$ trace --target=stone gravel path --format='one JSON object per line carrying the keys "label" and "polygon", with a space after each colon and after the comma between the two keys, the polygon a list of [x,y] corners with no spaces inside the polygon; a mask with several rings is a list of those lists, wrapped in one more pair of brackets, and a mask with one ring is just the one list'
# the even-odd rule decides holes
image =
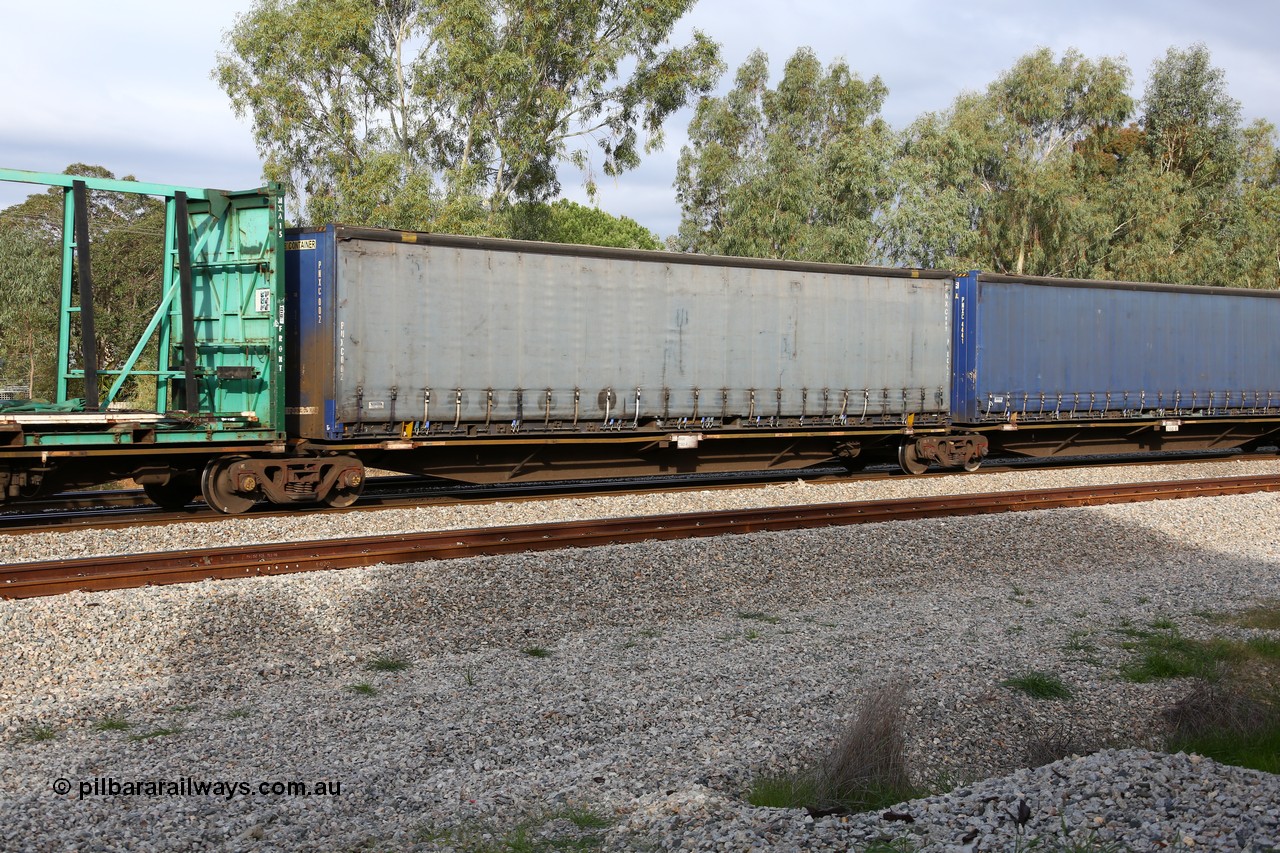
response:
{"label": "stone gravel path", "polygon": [[[1280,496],[1254,495],[649,544],[0,602],[0,850],[340,849],[344,850],[518,849],[517,840],[565,850],[575,837],[607,849],[842,850],[906,832],[920,850],[1005,849],[1022,832],[1120,842],[1127,849],[1273,849],[1280,840],[1280,777],[1160,753],[1163,709],[1185,692],[1181,683],[1134,684],[1119,678],[1126,629],[1168,619],[1187,636],[1248,635],[1206,617],[1280,599]],[[903,805],[916,823],[886,823],[879,814],[811,819],[800,811],[755,809],[741,800],[756,775],[799,769],[823,751],[869,689],[882,683],[904,687],[909,759],[921,782],[946,781],[949,793]],[[1074,690],[1072,700],[1037,701],[999,683],[1027,669],[1054,671]],[[1050,740],[1068,744],[1085,755],[1026,770]],[[341,783],[340,793],[303,796],[270,789],[289,781]],[[1021,800],[1033,811],[1024,828],[1008,816]],[[407,662],[404,669],[370,669],[377,659]],[[190,786],[222,781],[224,789],[194,794]],[[811,499],[812,485],[777,490]],[[136,542],[87,544],[109,550]]]}

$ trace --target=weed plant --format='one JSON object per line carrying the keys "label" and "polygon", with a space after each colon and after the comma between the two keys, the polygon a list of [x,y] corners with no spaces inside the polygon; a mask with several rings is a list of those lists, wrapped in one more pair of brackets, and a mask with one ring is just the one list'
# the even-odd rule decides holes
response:
{"label": "weed plant", "polygon": [[[1167,678],[1192,678],[1197,680],[1186,695],[1164,713],[1170,727],[1166,746],[1172,751],[1196,752],[1222,762],[1275,773],[1280,772],[1280,638],[1262,635],[1242,640],[1219,637],[1203,640],[1185,638],[1175,629],[1140,633],[1126,646],[1138,653],[1138,660],[1122,673],[1131,680],[1145,682]],[[1210,620],[1263,630],[1280,625],[1280,606],[1268,605],[1230,616],[1207,615]]]}
{"label": "weed plant", "polygon": [[1244,628],[1271,630],[1280,630],[1280,602],[1260,606],[1235,614],[1216,616],[1210,617],[1215,621],[1222,622]]}
{"label": "weed plant", "polygon": [[568,820],[580,829],[603,829],[611,826],[611,821],[599,813],[589,809],[571,806],[552,815],[552,818],[562,818]]}
{"label": "weed plant", "polygon": [[1001,686],[1017,689],[1034,698],[1043,700],[1056,699],[1070,699],[1073,693],[1056,674],[1042,671],[1028,671],[1008,678],[1001,682]]}
{"label": "weed plant", "polygon": [[1065,650],[1072,660],[1098,665],[1100,661],[1097,654],[1098,648],[1092,639],[1092,632],[1087,630],[1073,630],[1069,635]]}
{"label": "weed plant", "polygon": [[32,726],[24,731],[19,737],[19,740],[30,743],[51,741],[57,738],[58,730],[45,726]]}
{"label": "weed plant", "polygon": [[874,840],[865,849],[864,853],[914,853],[920,849],[917,844],[905,837],[901,837],[891,840]]}
{"label": "weed plant", "polygon": [[144,732],[137,733],[129,736],[130,741],[139,742],[181,733],[184,729],[180,726],[163,727]]}
{"label": "weed plant", "polygon": [[882,808],[924,794],[922,790],[912,785],[906,761],[902,711],[903,693],[899,687],[884,686],[874,690],[866,696],[854,718],[839,736],[829,751],[814,767],[798,773],[762,777],[756,780],[747,799],[752,805],[779,808],[805,808],[812,814],[849,813]]}
{"label": "weed plant", "polygon": [[402,658],[387,656],[379,656],[372,659],[366,664],[365,668],[370,671],[389,672],[393,672],[402,671],[410,667],[410,662]]}
{"label": "weed plant", "polygon": [[131,728],[131,723],[120,717],[107,717],[100,721],[94,726],[95,730],[102,732],[111,731],[123,731]]}
{"label": "weed plant", "polygon": [[[473,823],[443,828],[423,826],[413,835],[414,841],[419,843],[446,842],[449,849],[463,850],[469,853],[558,853],[562,851],[597,850],[604,845],[603,830],[611,826],[612,822],[601,814],[585,808],[570,807],[557,812],[532,816],[511,827],[503,828],[483,823]],[[563,826],[557,827],[555,822],[564,820],[572,824],[573,828],[565,830]]]}
{"label": "weed plant", "polygon": [[1240,685],[1228,683],[1200,684],[1165,713],[1172,730],[1168,740],[1170,750],[1206,755],[1224,763],[1256,769],[1271,773],[1280,773],[1280,695],[1273,686],[1269,695],[1255,696],[1240,689]]}
{"label": "weed plant", "polygon": [[781,622],[780,617],[761,612],[751,611],[740,611],[737,615],[739,619],[760,621],[769,624],[777,624]]}
{"label": "weed plant", "polygon": [[1138,634],[1136,641],[1125,646],[1140,652],[1139,662],[1123,669],[1124,676],[1133,681],[1143,683],[1165,678],[1197,678],[1209,681],[1218,681],[1226,669],[1255,659],[1280,661],[1280,641],[1265,637],[1253,638],[1246,641],[1237,641],[1219,637],[1206,640],[1197,640],[1184,637],[1176,630],[1162,632],[1146,632]]}
{"label": "weed plant", "polygon": [[1024,746],[1024,760],[1027,767],[1039,767],[1073,755],[1082,755],[1094,752],[1095,748],[1078,735],[1069,721],[1062,721],[1036,733],[1028,738]]}

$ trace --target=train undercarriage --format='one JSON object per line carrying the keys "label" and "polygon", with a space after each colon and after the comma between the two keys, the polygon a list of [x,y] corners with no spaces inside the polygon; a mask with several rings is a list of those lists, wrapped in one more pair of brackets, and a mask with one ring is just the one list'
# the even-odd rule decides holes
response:
{"label": "train undercarriage", "polygon": [[879,460],[891,458],[903,436],[900,430],[861,435],[843,431],[820,430],[815,432],[724,434],[690,433],[649,433],[601,436],[503,436],[475,439],[417,441],[391,440],[322,443],[309,441],[219,447],[149,448],[136,446],[114,450],[57,449],[0,455],[0,502],[15,502],[58,491],[131,480],[143,488],[152,501],[167,508],[181,508],[198,497],[220,513],[239,514],[259,503],[351,505],[363,490],[367,467],[475,484],[537,482],[680,474],[761,471],[797,471],[816,466],[842,466],[851,471],[861,467],[865,456]]}
{"label": "train undercarriage", "polygon": [[390,439],[327,443],[306,441],[177,448],[134,446],[112,450],[62,448],[0,452],[0,503],[14,503],[43,494],[125,480],[137,482],[155,503],[173,509],[199,498],[220,513],[239,515],[262,501],[278,504],[348,506],[358,498],[371,468],[477,484],[493,484],[694,473],[792,471],[840,465],[853,472],[868,464],[895,461],[907,474],[920,474],[931,468],[976,471],[990,453],[1043,458],[1142,452],[1247,449],[1280,439],[1280,423],[1266,418],[1184,418],[1129,422],[1082,422],[989,427],[973,431],[933,430],[920,435],[903,429],[862,432],[832,430],[737,433],[634,433],[625,435],[555,436],[528,435],[417,441]]}

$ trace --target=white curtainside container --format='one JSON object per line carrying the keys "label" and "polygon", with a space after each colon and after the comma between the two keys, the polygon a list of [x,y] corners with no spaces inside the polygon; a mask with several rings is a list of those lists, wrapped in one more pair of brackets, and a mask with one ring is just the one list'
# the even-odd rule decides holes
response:
{"label": "white curtainside container", "polygon": [[711,429],[831,424],[845,425],[940,421],[948,414],[953,281],[948,273],[764,261],[332,227],[289,233],[287,254],[300,383],[289,404],[302,436],[335,439],[378,431],[407,436],[466,429],[579,430],[660,428],[692,422]]}

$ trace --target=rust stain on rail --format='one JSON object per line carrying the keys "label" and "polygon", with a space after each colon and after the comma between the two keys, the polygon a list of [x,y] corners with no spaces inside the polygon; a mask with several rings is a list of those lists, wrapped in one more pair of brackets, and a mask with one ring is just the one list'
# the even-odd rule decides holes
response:
{"label": "rust stain on rail", "polygon": [[770,531],[805,529],[876,522],[1062,508],[1180,498],[1280,491],[1280,476],[1270,475],[1038,490],[734,510],[431,532],[351,539],[323,540],[157,554],[136,554],[44,562],[0,565],[0,597],[17,598],[51,595],[76,590],[94,591],[225,578],[270,576],[299,572],[580,547]]}

